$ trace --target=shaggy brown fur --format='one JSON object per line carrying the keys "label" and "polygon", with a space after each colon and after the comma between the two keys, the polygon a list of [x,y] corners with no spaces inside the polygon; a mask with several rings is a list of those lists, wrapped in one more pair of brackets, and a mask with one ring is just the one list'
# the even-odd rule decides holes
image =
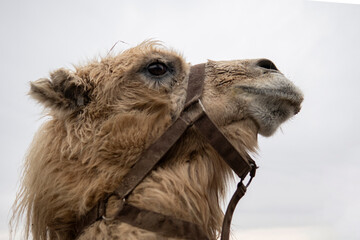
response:
{"label": "shaggy brown fur", "polygon": [[[63,69],[53,72],[48,79],[41,79],[31,84],[30,95],[46,107],[51,117],[39,130],[34,139],[26,158],[23,181],[14,206],[13,225],[23,213],[26,217],[26,239],[31,234],[34,239],[72,239],[74,235],[74,222],[90,209],[106,194],[114,191],[123,177],[145,149],[158,138],[180,113],[185,101],[189,67],[181,56],[152,42],[146,42],[115,56],[109,56],[79,67],[73,72]],[[255,151],[258,131],[266,136],[272,134],[279,125],[298,111],[302,100],[302,94],[282,74],[263,65],[259,66],[257,59],[243,61],[207,62],[205,85],[202,101],[209,115],[240,152]],[[224,195],[227,181],[231,175],[231,170],[195,129],[190,129],[171,150],[166,156],[166,160],[141,183],[127,199],[130,204],[198,224],[211,239],[215,239],[220,230],[223,216],[219,203]],[[156,234],[120,222],[102,220],[88,227],[79,239],[159,239]],[[148,65],[155,62],[161,62],[167,66],[167,72],[159,77],[152,75],[148,70]]]}

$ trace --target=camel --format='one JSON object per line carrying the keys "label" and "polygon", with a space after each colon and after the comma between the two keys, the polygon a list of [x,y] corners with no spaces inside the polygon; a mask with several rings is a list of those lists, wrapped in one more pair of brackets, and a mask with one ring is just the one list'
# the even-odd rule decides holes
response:
{"label": "camel", "polygon": [[[25,159],[22,182],[13,209],[12,225],[16,227],[18,220],[25,216],[25,239],[70,239],[168,239],[153,231],[145,230],[117,220],[102,219],[89,226],[77,237],[74,232],[76,220],[85,214],[107,194],[113,192],[140,156],[172,123],[180,114],[184,106],[190,66],[180,54],[153,41],[147,41],[116,55],[111,54],[82,66],[76,66],[73,71],[61,68],[51,73],[50,77],[31,82],[30,96],[43,105],[49,118],[36,133]],[[270,60],[264,59],[217,61],[210,60],[206,63],[204,86],[201,102],[210,118],[242,155],[257,151],[257,135],[271,136],[284,121],[299,113],[303,99],[303,93],[280,72]],[[195,129],[190,127],[166,155],[166,159],[139,184],[126,200],[131,205],[181,219],[198,225],[209,239],[217,239],[221,230],[223,214],[220,206],[229,182],[233,177],[232,171],[216,152]],[[108,210],[112,211],[113,205],[109,203]]]}

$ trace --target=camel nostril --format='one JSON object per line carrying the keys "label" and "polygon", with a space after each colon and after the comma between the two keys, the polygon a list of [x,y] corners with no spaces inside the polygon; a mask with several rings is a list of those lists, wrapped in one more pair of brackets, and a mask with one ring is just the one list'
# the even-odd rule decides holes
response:
{"label": "camel nostril", "polygon": [[266,69],[278,71],[278,70],[274,63],[271,61],[267,59],[260,59],[256,64],[256,66]]}

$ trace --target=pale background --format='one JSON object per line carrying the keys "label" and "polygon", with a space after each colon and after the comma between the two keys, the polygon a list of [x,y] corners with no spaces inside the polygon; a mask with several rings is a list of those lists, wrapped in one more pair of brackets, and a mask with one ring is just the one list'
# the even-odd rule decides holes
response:
{"label": "pale background", "polygon": [[275,1],[270,0],[198,1],[193,0],[169,1],[84,1],[65,0],[59,1],[1,1],[0,6],[0,160],[0,239],[8,239],[8,223],[11,205],[15,197],[23,157],[34,133],[44,119],[41,118],[41,107],[28,98],[29,81],[48,76],[49,71],[62,67],[72,68],[72,64],[83,63],[96,56],[105,55],[114,44],[119,41],[114,50],[118,52],[150,38],[162,40],[165,45],[179,50],[189,62],[196,64],[210,59],[223,60],[267,57],[273,60],[279,69],[304,91],[305,97],[302,111],[272,137],[259,139],[260,150],[256,159],[260,168],[246,196],[240,202],[235,214],[233,224],[233,239],[257,240],[261,239],[292,240],[331,240],[338,239],[353,240],[360,239],[360,126],[360,5],[295,0]]}

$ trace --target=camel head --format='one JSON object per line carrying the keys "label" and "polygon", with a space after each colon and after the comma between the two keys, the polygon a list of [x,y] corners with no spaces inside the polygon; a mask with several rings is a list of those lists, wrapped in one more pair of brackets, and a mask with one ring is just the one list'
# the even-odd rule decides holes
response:
{"label": "camel head", "polygon": [[204,92],[207,108],[212,117],[219,125],[226,126],[235,122],[250,121],[256,125],[256,132],[265,136],[269,136],[273,134],[278,127],[285,121],[300,111],[300,105],[303,100],[302,92],[279,71],[273,62],[267,59],[257,59],[253,60],[215,61],[209,61],[207,65],[207,75],[208,91]]}
{"label": "camel head", "polygon": [[[126,173],[136,161],[144,150],[160,136],[180,114],[184,106],[190,66],[181,55],[150,42],[145,42],[118,55],[105,57],[98,61],[94,61],[84,66],[78,66],[74,71],[59,69],[50,74],[50,78],[44,78],[31,83],[30,95],[47,108],[50,118],[41,128],[35,137],[26,159],[24,178],[14,209],[15,215],[25,213],[27,217],[27,233],[31,232],[35,239],[71,239],[75,220],[94,206],[104,195],[113,191]],[[206,62],[204,89],[201,100],[208,115],[240,152],[255,151],[258,133],[268,137],[286,120],[299,112],[303,96],[300,90],[291,83],[276,67],[269,59],[254,60],[210,61]],[[226,181],[231,174],[230,170],[197,132],[190,129],[167,156],[165,161],[138,186],[128,200],[134,205],[169,215],[175,215],[185,220],[199,224],[210,237],[214,238],[219,230],[222,216],[219,200],[224,193]],[[131,226],[115,222],[111,223],[100,221],[90,227],[84,239],[92,238],[88,234],[102,234],[107,237],[124,236],[135,233],[151,240],[154,234],[138,230],[130,231]]]}

